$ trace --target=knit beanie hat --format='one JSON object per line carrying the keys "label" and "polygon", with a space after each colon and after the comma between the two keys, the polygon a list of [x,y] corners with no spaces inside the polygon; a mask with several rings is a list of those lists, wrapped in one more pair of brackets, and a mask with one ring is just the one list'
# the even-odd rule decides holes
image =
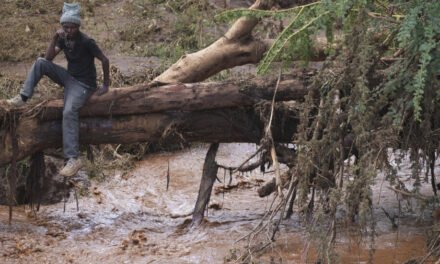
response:
{"label": "knit beanie hat", "polygon": [[79,25],[81,24],[80,19],[80,7],[78,3],[64,3],[62,17],[61,15],[60,22],[61,24],[66,23],[73,23]]}

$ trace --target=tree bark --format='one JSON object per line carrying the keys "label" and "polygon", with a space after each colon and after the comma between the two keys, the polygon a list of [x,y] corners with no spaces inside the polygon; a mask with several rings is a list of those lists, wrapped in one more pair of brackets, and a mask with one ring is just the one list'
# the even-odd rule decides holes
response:
{"label": "tree bark", "polygon": [[[145,84],[122,88],[116,88],[104,95],[99,97],[93,96],[89,101],[82,109],[80,113],[81,117],[92,116],[110,116],[151,113],[170,111],[195,111],[242,106],[250,106],[261,100],[271,100],[275,89],[276,80],[264,78],[217,82],[184,84],[173,84],[162,86],[151,86],[151,84]],[[308,87],[311,78],[315,73],[312,69],[304,72],[299,70],[288,76],[289,79],[280,82],[277,93],[277,101],[297,100],[302,99],[308,92]],[[63,100],[52,100],[43,105],[38,111],[40,120],[49,120],[58,119],[62,117]],[[28,110],[21,111],[26,115]],[[0,121],[2,116],[0,109]]]}

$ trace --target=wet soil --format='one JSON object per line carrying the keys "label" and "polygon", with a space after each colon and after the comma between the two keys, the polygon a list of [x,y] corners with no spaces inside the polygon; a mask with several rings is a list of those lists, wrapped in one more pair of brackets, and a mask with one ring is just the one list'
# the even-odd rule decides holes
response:
{"label": "wet soil", "polygon": [[[161,153],[147,156],[129,173],[116,172],[101,182],[92,181],[87,194],[79,197],[79,211],[72,192],[63,213],[64,203],[45,205],[35,214],[24,206],[15,208],[13,222],[8,226],[8,207],[0,207],[0,263],[222,263],[241,253],[246,241],[235,242],[250,232],[259,222],[273,197],[259,199],[256,190],[263,180],[270,180],[273,175],[263,175],[257,172],[234,177],[231,184],[240,186],[225,193],[218,190],[229,181],[229,175],[220,171],[218,176],[223,183],[216,183],[207,217],[201,227],[191,228],[189,224],[198,189],[204,159],[208,146],[201,145],[172,153]],[[369,240],[358,235],[355,225],[341,222],[336,245],[341,263],[366,263],[372,253],[374,263],[401,263],[412,258],[422,256],[426,253],[426,233],[430,225],[431,218],[428,211],[412,210],[407,203],[414,204],[411,199],[402,202],[400,214],[395,193],[389,190],[386,183],[379,179],[374,187],[374,205],[377,224],[374,251],[369,250],[371,244]],[[316,248],[307,235],[304,223],[297,210],[292,218],[282,222],[279,234],[273,246],[253,260],[257,263],[316,263]],[[255,144],[221,144],[216,162],[231,165],[238,165],[256,150]],[[384,215],[382,207],[391,215],[398,214],[398,229],[393,229],[390,220]],[[170,181],[167,191],[167,175],[169,165]]]}

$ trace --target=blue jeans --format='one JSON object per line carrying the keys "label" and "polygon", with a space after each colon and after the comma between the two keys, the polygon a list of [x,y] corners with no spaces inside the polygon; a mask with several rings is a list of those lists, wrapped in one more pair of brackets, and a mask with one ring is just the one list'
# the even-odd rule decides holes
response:
{"label": "blue jeans", "polygon": [[77,158],[79,155],[79,109],[87,102],[88,98],[92,95],[93,91],[90,87],[76,80],[66,69],[43,58],[38,58],[31,69],[20,93],[21,94],[30,98],[33,96],[34,89],[44,74],[47,76],[54,82],[64,87],[64,102],[62,126],[63,140],[63,149],[65,158]]}

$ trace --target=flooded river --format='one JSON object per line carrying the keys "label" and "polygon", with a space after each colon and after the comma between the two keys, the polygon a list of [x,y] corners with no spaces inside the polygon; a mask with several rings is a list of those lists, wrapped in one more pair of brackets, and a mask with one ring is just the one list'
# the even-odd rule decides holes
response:
{"label": "flooded river", "polygon": [[[6,206],[0,207],[0,263],[223,263],[243,250],[246,241],[235,242],[250,232],[263,216],[273,197],[259,198],[256,190],[261,181],[271,179],[272,175],[263,175],[257,172],[233,178],[233,184],[241,182],[240,187],[225,193],[213,191],[207,220],[197,229],[189,227],[192,212],[197,195],[203,163],[208,145],[199,145],[182,151],[148,155],[127,174],[116,172],[101,182],[91,182],[88,195],[79,197],[79,212],[72,194],[66,205],[66,209],[63,213],[63,203],[42,206],[37,215],[33,215],[28,208],[18,207],[14,209],[13,225],[8,225],[8,210]],[[379,180],[374,188],[375,198],[374,204],[377,220],[375,244],[375,251],[368,251],[369,241],[362,241],[346,227],[341,227],[337,239],[337,251],[341,263],[364,263],[368,261],[369,252],[373,253],[373,263],[402,263],[409,259],[424,255],[427,251],[425,234],[429,227],[430,216],[414,212],[398,219],[399,228],[394,230],[389,219],[385,216],[381,207],[390,213],[397,212],[396,195],[386,188],[386,184]],[[297,215],[282,223],[275,245],[267,250],[265,254],[254,259],[255,263],[316,263],[316,250],[308,237],[301,219]],[[256,150],[255,144],[221,144],[217,158],[218,163],[236,167]],[[170,173],[170,183],[166,191],[168,164]],[[217,182],[214,190],[225,184]],[[223,182],[223,170],[218,175]],[[380,205],[376,202],[380,196]]]}

